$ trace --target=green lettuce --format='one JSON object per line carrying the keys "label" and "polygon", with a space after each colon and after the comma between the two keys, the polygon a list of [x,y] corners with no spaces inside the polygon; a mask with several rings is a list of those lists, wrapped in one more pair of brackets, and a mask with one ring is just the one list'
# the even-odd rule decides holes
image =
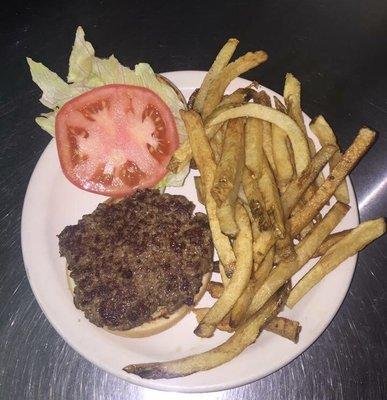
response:
{"label": "green lettuce", "polygon": [[[69,62],[69,69],[66,82],[55,73],[51,71],[41,63],[36,62],[29,58],[27,60],[33,81],[37,84],[42,91],[40,102],[53,111],[42,114],[35,119],[38,125],[44,130],[55,137],[55,118],[57,113],[64,104],[73,98],[94,88],[109,84],[128,84],[148,88],[160,96],[169,107],[175,119],[181,144],[187,137],[184,125],[179,112],[184,106],[172,88],[160,82],[149,64],[141,63],[135,66],[134,70],[124,66],[112,55],[106,59],[96,57],[93,45],[85,40],[85,34],[82,28],[78,26]],[[161,188],[168,186],[182,186],[189,169],[185,169],[177,174],[168,174],[157,186]]]}

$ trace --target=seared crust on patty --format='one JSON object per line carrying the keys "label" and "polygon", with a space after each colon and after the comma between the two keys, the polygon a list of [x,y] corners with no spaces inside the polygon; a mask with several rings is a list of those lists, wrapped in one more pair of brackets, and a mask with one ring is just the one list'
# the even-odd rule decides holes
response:
{"label": "seared crust on patty", "polygon": [[92,214],[86,215],[75,225],[67,227],[58,235],[60,254],[66,258],[71,278],[75,281],[74,303],[93,324],[115,330],[128,330],[160,316],[168,316],[183,305],[193,305],[194,298],[202,285],[202,277],[212,269],[213,248],[206,214],[198,213],[193,216],[194,204],[184,197],[160,193],[156,190],[137,191],[133,196],[111,204],[102,203]]}

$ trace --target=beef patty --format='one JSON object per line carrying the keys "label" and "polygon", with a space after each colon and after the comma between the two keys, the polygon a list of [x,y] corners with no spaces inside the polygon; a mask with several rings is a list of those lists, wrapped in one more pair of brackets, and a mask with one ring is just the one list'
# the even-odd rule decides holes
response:
{"label": "beef patty", "polygon": [[101,203],[94,212],[82,218],[77,225],[68,226],[58,235],[60,254],[66,258],[71,278],[75,281],[74,300],[75,306],[84,312],[86,317],[97,326],[104,326],[114,330],[128,330],[160,316],[168,316],[185,304],[191,305],[202,284],[202,277],[212,269],[213,247],[206,214],[197,213],[193,216],[194,204],[182,196],[161,194],[156,190],[142,190],[116,203]]}

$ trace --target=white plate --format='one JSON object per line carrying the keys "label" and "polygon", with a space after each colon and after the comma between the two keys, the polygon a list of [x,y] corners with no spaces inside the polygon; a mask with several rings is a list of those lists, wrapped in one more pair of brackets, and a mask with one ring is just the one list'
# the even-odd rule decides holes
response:
{"label": "white plate", "polygon": [[[303,326],[298,345],[287,340],[264,331],[257,341],[231,362],[209,371],[197,373],[187,377],[168,380],[146,380],[126,373],[121,369],[129,363],[150,362],[173,359],[208,350],[224,341],[229,335],[218,331],[212,339],[201,339],[194,335],[195,319],[192,313],[168,331],[148,338],[128,339],[112,335],[88,322],[80,311],[75,308],[71,294],[67,287],[64,258],[59,257],[57,235],[66,225],[75,224],[86,213],[91,213],[104,198],[78,189],[66,180],[60,169],[55,143],[53,139],[43,153],[33,172],[25,198],[22,219],[22,247],[26,271],[33,291],[40,306],[50,322],[67,343],[88,360],[105,370],[132,383],[156,389],[186,392],[203,392],[227,389],[252,382],[273,372],[290,362],[311,345],[326,328],[340,307],[350,285],[356,262],[356,256],[350,258],[312,290],[293,310],[286,310],[283,315],[299,321]],[[200,86],[205,72],[191,71],[178,71],[164,74],[179,87],[187,98],[196,87]],[[337,230],[352,228],[358,224],[357,204],[352,187],[348,178],[351,209]],[[191,174],[182,188],[173,188],[168,192],[182,194],[198,204]],[[251,83],[243,79],[237,79],[229,86],[229,91]],[[211,305],[211,299],[206,294],[199,306]],[[265,89],[271,95],[276,94],[269,89]],[[307,126],[311,120],[305,116]],[[307,265],[300,274],[306,272]],[[197,210],[203,210],[199,204]]]}

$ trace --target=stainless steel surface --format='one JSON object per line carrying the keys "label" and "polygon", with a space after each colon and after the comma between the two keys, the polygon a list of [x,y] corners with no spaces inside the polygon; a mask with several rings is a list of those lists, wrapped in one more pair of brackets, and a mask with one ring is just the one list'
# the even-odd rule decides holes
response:
{"label": "stainless steel surface", "polygon": [[159,71],[187,69],[206,69],[218,46],[230,35],[241,39],[240,52],[257,47],[267,50],[271,58],[257,75],[265,85],[280,92],[285,71],[293,71],[304,84],[304,110],[311,116],[323,113],[336,129],[342,146],[347,147],[358,128],[365,123],[380,131],[377,143],[352,175],[359,203],[362,220],[387,214],[387,148],[386,3],[381,1],[322,2],[253,2],[232,0],[226,4],[193,3],[119,2],[58,2],[10,3],[0,11],[0,46],[2,53],[0,68],[0,238],[0,400],[17,399],[71,400],[91,399],[285,399],[387,399],[387,276],[386,261],[387,240],[385,236],[361,253],[350,291],[333,322],[319,339],[296,360],[275,373],[255,383],[228,391],[201,395],[187,395],[163,393],[137,387],[109,375],[89,363],[71,349],[50,326],[33,297],[24,269],[20,245],[20,222],[22,203],[30,174],[49,139],[34,123],[33,118],[43,109],[38,102],[39,93],[30,80],[24,58],[28,55],[45,62],[65,76],[68,55],[76,25],[82,23],[91,41],[103,55],[114,53],[128,65],[147,60]]}

